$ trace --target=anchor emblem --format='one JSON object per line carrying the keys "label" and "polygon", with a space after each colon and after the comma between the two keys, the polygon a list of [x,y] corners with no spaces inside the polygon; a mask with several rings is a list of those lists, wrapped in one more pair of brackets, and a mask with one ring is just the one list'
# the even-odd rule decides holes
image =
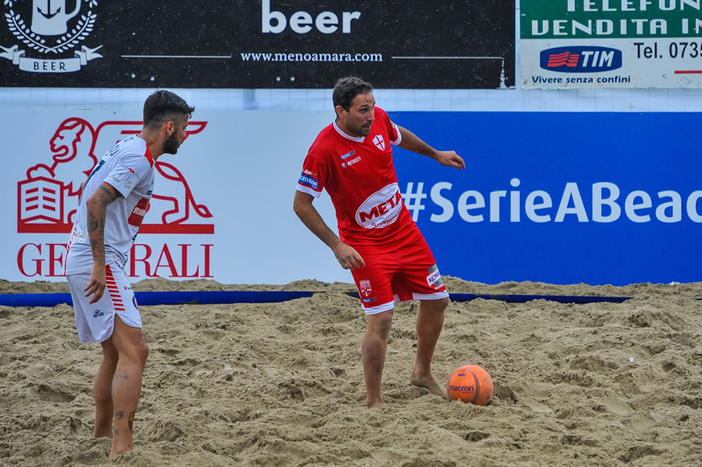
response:
{"label": "anchor emblem", "polygon": [[60,12],[61,8],[60,6],[56,11],[52,13],[51,10],[51,0],[47,0],[47,12],[42,11],[41,8],[37,7],[37,11],[46,18],[49,19],[53,17]]}
{"label": "anchor emblem", "polygon": [[68,22],[79,13],[81,6],[81,0],[75,0],[75,8],[69,13],[66,12],[66,4],[67,0],[53,0],[55,10],[52,11],[52,0],[33,0],[33,10],[31,26],[31,30],[35,33],[44,36],[58,36],[66,34],[68,30]]}

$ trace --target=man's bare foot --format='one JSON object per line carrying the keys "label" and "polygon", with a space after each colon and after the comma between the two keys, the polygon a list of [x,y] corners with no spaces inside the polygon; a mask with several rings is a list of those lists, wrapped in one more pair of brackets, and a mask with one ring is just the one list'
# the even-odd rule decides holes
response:
{"label": "man's bare foot", "polygon": [[130,435],[129,437],[119,436],[116,430],[114,431],[115,437],[113,438],[112,447],[109,459],[113,460],[119,457],[125,453],[134,450],[134,445],[133,440]]}
{"label": "man's bare foot", "polygon": [[366,405],[368,409],[383,407],[384,403],[381,398],[381,400],[372,401],[368,399]]}
{"label": "man's bare foot", "polygon": [[112,449],[112,450],[109,457],[110,460],[115,460],[124,454],[128,452],[133,451],[134,447],[132,446],[131,448],[122,450],[121,449],[117,450],[113,444]]}
{"label": "man's bare foot", "polygon": [[430,373],[425,376],[420,376],[415,372],[413,372],[410,378],[410,381],[413,385],[427,389],[431,393],[440,396],[447,399],[448,397],[446,390],[437,380],[434,375]]}

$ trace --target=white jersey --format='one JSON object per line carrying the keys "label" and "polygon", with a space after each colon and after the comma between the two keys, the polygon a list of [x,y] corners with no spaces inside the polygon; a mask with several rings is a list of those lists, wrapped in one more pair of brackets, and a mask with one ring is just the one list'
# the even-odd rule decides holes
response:
{"label": "white jersey", "polygon": [[119,142],[106,153],[91,173],[83,188],[70,239],[66,263],[66,275],[87,272],[92,268],[93,261],[87,225],[87,213],[85,202],[104,181],[113,187],[122,195],[107,206],[104,233],[106,264],[116,263],[123,269],[129,253],[148,209],[153,190],[155,174],[154,161],[144,140],[135,135]]}

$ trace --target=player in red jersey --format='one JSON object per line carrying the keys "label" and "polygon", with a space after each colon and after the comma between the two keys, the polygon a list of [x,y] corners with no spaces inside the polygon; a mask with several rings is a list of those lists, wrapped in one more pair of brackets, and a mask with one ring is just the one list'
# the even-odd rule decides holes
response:
{"label": "player in red jersey", "polygon": [[[392,159],[392,144],[432,158],[441,164],[461,170],[466,167],[463,159],[453,151],[437,151],[408,130],[394,124],[383,110],[376,107],[371,85],[355,76],[339,79],[333,91],[336,120],[320,132],[305,158],[294,201],[294,210],[303,223],[331,249],[342,267],[352,272],[367,319],[367,328],[361,348],[367,393],[366,406],[371,408],[382,404],[381,389],[382,374],[395,303],[410,300],[421,300],[417,321],[417,357],[409,382],[445,397],[446,393],[431,371],[431,359],[444,322],[444,311],[449,303],[449,297],[431,252],[402,200]],[[327,190],[336,209],[339,237],[327,226],[313,204],[323,189]]]}
{"label": "player in red jersey", "polygon": [[94,437],[112,437],[110,458],[114,459],[134,448],[132,433],[133,421],[141,391],[142,377],[148,353],[148,347],[142,331],[142,323],[137,303],[124,270],[128,254],[148,209],[154,186],[155,162],[163,153],[175,154],[186,137],[185,129],[193,109],[181,98],[170,91],[160,90],[150,95],[143,104],[144,124],[141,132],[117,143],[102,158],[83,185],[66,259],[66,275],[72,297],[77,330],[81,343],[101,342],[103,359],[93,385],[96,412]]}

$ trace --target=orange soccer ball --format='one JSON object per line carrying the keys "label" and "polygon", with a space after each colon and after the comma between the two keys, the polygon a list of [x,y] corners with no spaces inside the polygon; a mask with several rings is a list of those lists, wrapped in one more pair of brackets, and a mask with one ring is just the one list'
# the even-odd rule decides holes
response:
{"label": "orange soccer ball", "polygon": [[463,402],[483,406],[491,402],[494,392],[493,383],[491,377],[482,367],[475,365],[465,365],[456,369],[449,378],[447,386],[447,392],[450,400],[459,400]]}

